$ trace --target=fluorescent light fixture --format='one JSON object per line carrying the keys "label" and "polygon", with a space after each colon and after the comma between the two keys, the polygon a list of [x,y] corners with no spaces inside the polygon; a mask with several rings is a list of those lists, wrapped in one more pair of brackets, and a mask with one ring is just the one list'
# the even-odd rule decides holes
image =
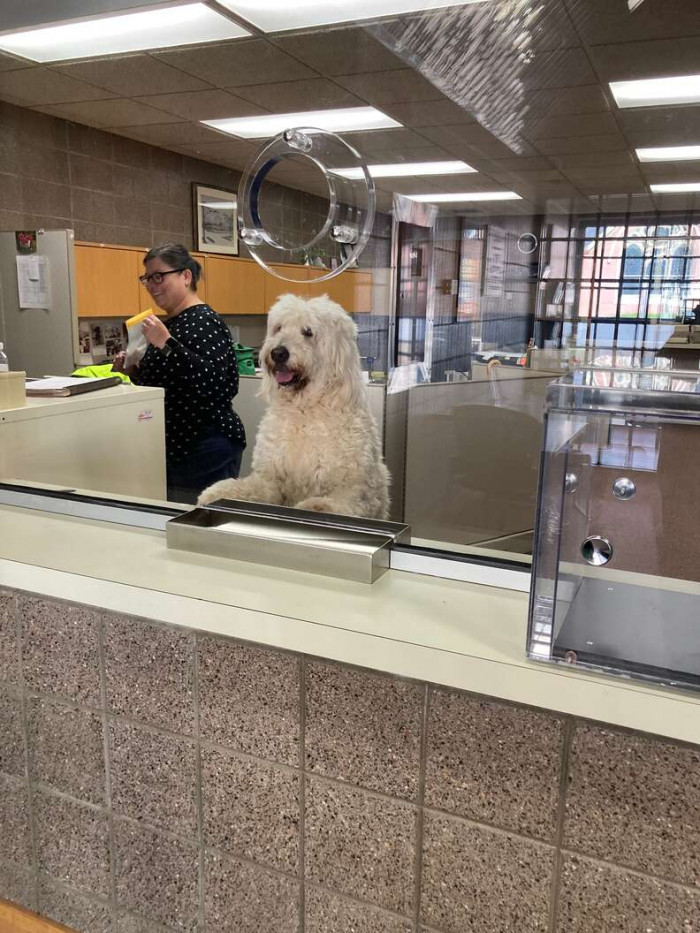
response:
{"label": "fluorescent light fixture", "polygon": [[251,33],[202,3],[186,3],[131,13],[105,16],[0,35],[0,49],[37,62],[51,62],[94,57],[111,54],[179,46],[249,36]]}
{"label": "fluorescent light fixture", "polygon": [[610,87],[617,103],[620,108],[663,106],[682,104],[691,104],[700,102],[700,75],[689,75],[676,77],[615,82],[610,82]]}
{"label": "fluorescent light fixture", "polygon": [[358,107],[280,114],[274,114],[251,117],[208,120],[200,122],[224,133],[242,138],[266,138],[274,136],[286,129],[304,127],[321,129],[334,132],[350,132],[401,127],[400,123],[372,107]]}
{"label": "fluorescent light fixture", "polygon": [[325,25],[416,12],[424,12],[449,7],[463,6],[483,2],[487,0],[351,0],[255,0],[219,0],[225,7],[266,32]]}
{"label": "fluorescent light fixture", "polygon": [[641,162],[658,162],[675,161],[696,160],[700,161],[700,145],[693,145],[689,146],[666,147],[648,148],[641,148],[636,150],[636,154]]}
{"label": "fluorescent light fixture", "polygon": [[655,193],[681,193],[700,192],[700,182],[695,182],[691,183],[680,183],[658,184],[651,184],[650,187],[651,191]]}
{"label": "fluorescent light fixture", "polygon": [[[382,164],[367,166],[372,178],[441,175],[446,175],[470,173],[475,173],[477,170],[462,161],[435,161],[431,162]],[[358,168],[351,168],[347,169],[334,169],[332,173],[351,179],[360,179],[364,176],[362,170]]]}
{"label": "fluorescent light fixture", "polygon": [[514,191],[501,191],[499,192],[475,192],[453,193],[437,194],[405,195],[412,200],[422,202],[437,203],[491,201],[519,200],[523,198]]}

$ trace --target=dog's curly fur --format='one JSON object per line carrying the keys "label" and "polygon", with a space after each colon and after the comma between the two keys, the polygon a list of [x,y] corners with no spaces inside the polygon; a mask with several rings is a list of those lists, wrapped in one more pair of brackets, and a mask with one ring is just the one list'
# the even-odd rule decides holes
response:
{"label": "dog's curly fur", "polygon": [[260,354],[263,371],[262,393],[270,404],[259,426],[250,475],[242,479],[221,481],[204,490],[198,501],[199,506],[224,498],[292,506],[301,509],[374,518],[387,518],[389,506],[389,473],[382,459],[381,446],[376,424],[368,406],[367,391],[362,379],[355,324],[342,307],[325,296],[308,300],[286,294],[270,309],[266,338]]}

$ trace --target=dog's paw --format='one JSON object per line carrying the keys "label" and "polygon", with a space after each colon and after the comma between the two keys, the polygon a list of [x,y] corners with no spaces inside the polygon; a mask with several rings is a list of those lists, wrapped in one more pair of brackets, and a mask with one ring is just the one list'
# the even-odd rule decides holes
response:
{"label": "dog's paw", "polygon": [[205,489],[200,495],[197,501],[197,505],[201,507],[223,498],[237,498],[236,493],[237,480],[222,480]]}
{"label": "dog's paw", "polygon": [[310,497],[294,505],[294,508],[304,510],[328,513],[335,511],[332,500],[325,497]]}

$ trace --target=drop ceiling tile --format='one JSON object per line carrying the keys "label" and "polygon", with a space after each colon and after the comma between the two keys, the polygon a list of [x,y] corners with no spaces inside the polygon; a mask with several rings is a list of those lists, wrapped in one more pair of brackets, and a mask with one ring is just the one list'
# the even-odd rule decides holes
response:
{"label": "drop ceiling tile", "polygon": [[[137,54],[54,66],[53,70],[60,73],[107,89],[122,97],[134,97],[146,94],[160,94],[193,91],[204,89],[208,86],[205,82],[168,65],[146,53]],[[201,54],[205,53],[203,49],[196,49]]]}
{"label": "drop ceiling tile", "polygon": [[[383,149],[380,153],[381,157],[381,163],[429,162],[430,161],[449,161],[453,160],[452,154],[446,150],[438,146],[431,146],[427,140],[422,140],[423,144],[418,146],[404,149],[398,148],[395,153],[396,157],[390,159],[383,157],[387,154]],[[353,134],[346,137],[347,141],[354,145],[353,136],[357,134]]]}
{"label": "drop ceiling tile", "polygon": [[444,193],[444,190],[435,185],[432,180],[416,178],[383,178],[375,180],[377,187],[386,192],[408,195],[413,194],[437,194]]}
{"label": "drop ceiling tile", "polygon": [[617,133],[618,127],[614,116],[610,113],[595,113],[597,114],[561,115],[548,117],[527,123],[524,132],[529,139],[538,140],[545,138],[549,138],[598,136]]}
{"label": "drop ceiling tile", "polygon": [[579,48],[572,49],[561,49],[538,54],[527,64],[523,64],[520,79],[527,90],[573,87],[583,85],[592,85],[598,82],[584,50]]}
{"label": "drop ceiling tile", "polygon": [[[458,126],[425,127],[415,128],[417,132],[441,146],[445,148],[459,158],[463,158],[469,163],[469,155],[480,155],[484,157],[503,158],[514,157],[514,152],[479,124],[475,123]],[[536,154],[531,148],[523,146],[524,154]]]}
{"label": "drop ceiling tile", "polygon": [[598,136],[574,137],[561,137],[537,140],[537,148],[542,154],[551,155],[570,153],[581,153],[602,152],[618,150],[623,150],[627,148],[625,141],[620,132]]}
{"label": "drop ceiling tile", "polygon": [[228,42],[215,45],[157,53],[153,56],[157,59],[220,88],[254,85],[259,83],[261,75],[271,82],[292,81],[315,77],[312,71],[263,38]]}
{"label": "drop ceiling tile", "polygon": [[698,73],[700,58],[700,36],[667,40],[659,39],[643,42],[624,42],[617,44],[595,46],[590,49],[590,55],[600,80],[605,82]]}
{"label": "drop ceiling tile", "polygon": [[502,184],[507,185],[519,180],[525,183],[552,182],[562,182],[564,179],[561,173],[555,169],[539,169],[541,170],[523,171],[494,171],[490,172],[490,177]]}
{"label": "drop ceiling tile", "polygon": [[693,0],[645,0],[640,7],[631,15],[626,2],[613,2],[609,0],[564,0],[574,24],[584,44],[593,45],[607,44],[611,42],[630,42],[639,40],[700,35],[700,6]]}
{"label": "drop ceiling tile", "polygon": [[24,106],[44,105],[101,100],[114,97],[113,93],[58,73],[47,68],[37,67],[11,71],[0,72],[0,98],[10,99]]}
{"label": "drop ceiling tile", "polygon": [[700,210],[700,196],[696,193],[688,194],[653,194],[652,197],[657,210],[662,211],[696,211]]}
{"label": "drop ceiling tile", "polygon": [[463,176],[437,176],[430,179],[436,188],[444,192],[482,191],[505,190],[512,190],[514,182],[512,178],[505,182],[500,182],[491,175],[484,175],[480,174],[477,176],[473,175]]}
{"label": "drop ceiling tile", "polygon": [[160,94],[134,98],[136,101],[157,109],[194,122],[202,120],[232,117],[259,115],[265,113],[264,109],[221,89],[208,90],[169,94]]}
{"label": "drop ceiling tile", "polygon": [[374,106],[381,107],[382,104],[444,99],[442,93],[430,82],[417,72],[410,69],[405,68],[394,71],[386,71],[361,74],[351,74],[338,75],[334,78],[340,85]]}
{"label": "drop ceiling tile", "polygon": [[544,114],[551,116],[597,113],[610,111],[611,107],[603,90],[598,84],[575,87],[550,89],[541,89],[529,92],[527,98],[528,114]]}
{"label": "drop ceiling tile", "polygon": [[539,156],[532,157],[516,157],[492,159],[484,164],[484,170],[491,170],[496,171],[500,170],[509,171],[522,171],[545,170],[552,167],[553,160],[547,157]]}
{"label": "drop ceiling tile", "polygon": [[365,156],[376,156],[383,162],[397,162],[401,156],[408,158],[409,154],[405,150],[420,149],[426,147],[427,143],[425,138],[412,130],[407,128],[392,129],[350,133],[346,135],[348,141]]}
{"label": "drop ceiling tile", "polygon": [[666,107],[645,108],[621,111],[619,115],[620,125],[633,148],[649,146],[671,146],[687,144],[700,144],[700,107],[696,106],[674,108]]}
{"label": "drop ceiling tile", "polygon": [[442,100],[436,99],[431,101],[407,103],[389,103],[383,105],[383,111],[400,122],[403,126],[413,127],[451,125],[476,122],[474,117],[466,110],[449,100]]}
{"label": "drop ceiling tile", "polygon": [[561,170],[565,172],[570,168],[583,167],[628,166],[635,164],[635,160],[631,152],[624,150],[606,151],[583,152],[556,154],[550,156],[551,161]]}
{"label": "drop ceiling tile", "polygon": [[274,113],[363,106],[365,102],[343,88],[323,78],[314,78],[299,81],[259,84],[237,88],[237,94],[242,98],[260,106]]}
{"label": "drop ceiling tile", "polygon": [[344,28],[294,36],[287,36],[274,40],[276,45],[321,74],[326,75],[352,74],[393,70],[401,67],[403,62],[365,29],[366,28]]}
{"label": "drop ceiling tile", "polygon": [[700,160],[672,163],[641,163],[639,168],[643,177],[650,183],[667,183],[690,182],[700,180]]}
{"label": "drop ceiling tile", "polygon": [[597,180],[593,180],[577,184],[577,188],[585,195],[601,195],[606,194],[610,195],[640,193],[646,193],[647,189],[645,183],[632,178],[627,180],[621,179],[609,180],[603,177]]}
{"label": "drop ceiling tile", "polygon": [[76,103],[37,108],[61,117],[101,128],[108,128],[120,126],[136,126],[160,123],[175,123],[179,118],[128,99],[111,99],[111,100]]}
{"label": "drop ceiling tile", "polygon": [[12,70],[16,70],[29,67],[32,67],[26,60],[18,58],[4,52],[0,52],[0,71]]}
{"label": "drop ceiling tile", "polygon": [[367,28],[378,36],[384,34],[400,36],[402,31],[410,30],[415,33],[419,30],[433,32],[438,28],[455,37],[477,34],[488,35],[489,26],[494,17],[494,10],[498,12],[497,28],[499,41],[506,48],[515,48],[542,51],[580,45],[580,41],[560,0],[542,0],[536,4],[531,4],[524,12],[522,7],[508,2],[470,5],[427,12],[402,17],[398,25],[392,21]]}

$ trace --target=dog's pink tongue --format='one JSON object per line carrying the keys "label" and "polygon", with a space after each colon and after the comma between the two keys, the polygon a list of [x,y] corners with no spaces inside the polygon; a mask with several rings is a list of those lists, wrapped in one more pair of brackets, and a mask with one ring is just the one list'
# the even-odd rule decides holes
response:
{"label": "dog's pink tongue", "polygon": [[279,384],[286,384],[290,382],[294,379],[294,372],[287,370],[285,371],[279,371],[275,372],[275,376],[276,380]]}

